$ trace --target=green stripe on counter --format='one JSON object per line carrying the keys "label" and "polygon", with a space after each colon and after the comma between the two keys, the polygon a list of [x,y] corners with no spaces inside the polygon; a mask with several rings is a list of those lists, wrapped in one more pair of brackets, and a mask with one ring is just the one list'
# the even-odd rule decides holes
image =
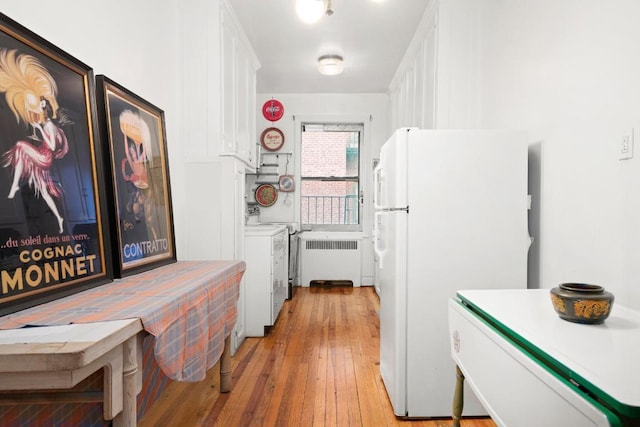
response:
{"label": "green stripe on counter", "polygon": [[640,415],[640,408],[624,405],[568,368],[528,341],[468,300],[457,293],[458,302],[483,323],[498,334],[509,341],[524,354],[572,390],[581,395],[587,400],[604,413],[612,427],[622,427],[626,424],[621,420],[629,417],[636,418]]}

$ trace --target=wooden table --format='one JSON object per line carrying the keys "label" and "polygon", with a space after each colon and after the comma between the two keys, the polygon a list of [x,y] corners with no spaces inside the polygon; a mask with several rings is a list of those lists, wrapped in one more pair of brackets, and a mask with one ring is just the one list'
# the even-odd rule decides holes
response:
{"label": "wooden table", "polygon": [[97,396],[80,392],[34,393],[15,393],[0,396],[5,403],[48,403],[61,400],[80,402],[90,402],[98,399],[104,403],[104,419],[113,421],[113,426],[136,426],[136,397],[142,385],[138,359],[141,345],[140,333],[143,329],[139,318],[93,323],[37,327],[7,330],[0,330],[0,390],[41,390],[70,389],[96,371],[105,368],[103,395]]}
{"label": "wooden table", "polygon": [[593,325],[573,323],[560,319],[552,307],[548,289],[540,290],[489,290],[461,291],[449,303],[449,329],[452,356],[459,368],[458,393],[454,402],[454,418],[459,419],[462,407],[461,381],[466,380],[499,426],[640,426],[640,371],[637,364],[640,359],[640,313],[615,303],[611,315],[603,324]]}
{"label": "wooden table", "polygon": [[[132,426],[136,424],[136,397],[142,386],[139,370],[143,336],[152,335],[154,359],[167,377],[176,381],[199,381],[205,378],[207,370],[220,361],[221,391],[226,392],[231,389],[230,335],[236,320],[239,284],[246,265],[241,261],[186,261],[164,266],[15,313],[0,318],[0,389],[13,391],[59,389],[56,393],[13,393],[0,395],[0,403],[73,402],[104,402],[104,419],[113,420],[115,426]],[[65,391],[104,367],[104,392],[99,396]]]}

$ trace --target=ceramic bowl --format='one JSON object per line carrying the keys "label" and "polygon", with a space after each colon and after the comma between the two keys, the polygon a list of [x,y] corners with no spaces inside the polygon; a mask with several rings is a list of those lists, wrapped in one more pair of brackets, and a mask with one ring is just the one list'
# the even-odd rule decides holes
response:
{"label": "ceramic bowl", "polygon": [[614,300],[614,295],[603,288],[602,286],[582,283],[564,283],[550,290],[551,299],[554,309],[561,318],[565,320],[578,323],[593,324],[598,324],[603,322],[610,314]]}

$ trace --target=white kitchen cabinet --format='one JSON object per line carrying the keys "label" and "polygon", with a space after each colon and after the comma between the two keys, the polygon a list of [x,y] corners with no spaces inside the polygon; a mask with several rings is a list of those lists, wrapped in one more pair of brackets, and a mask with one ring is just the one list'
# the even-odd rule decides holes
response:
{"label": "white kitchen cabinet", "polygon": [[255,170],[257,163],[257,147],[255,134],[256,88],[256,73],[259,67],[259,63],[244,33],[227,1],[222,1],[220,14],[221,72],[221,93],[222,97],[221,120],[221,155],[233,156],[244,162],[249,170]]}
{"label": "white kitchen cabinet", "polygon": [[285,225],[247,225],[245,229],[245,256],[246,270],[244,275],[245,285],[245,328],[246,336],[258,337],[263,336],[268,328],[274,325],[287,295],[288,285],[288,232]]}
{"label": "white kitchen cabinet", "polygon": [[477,101],[481,88],[478,84],[478,72],[482,32],[479,19],[482,15],[483,2],[476,0],[433,0],[428,6],[411,42],[389,86],[391,130],[403,127],[417,127],[427,129],[474,128],[479,118]]}
{"label": "white kitchen cabinet", "polygon": [[[183,36],[181,74],[185,80],[179,109],[185,120],[184,141],[180,142],[185,155],[184,205],[175,207],[188,213],[188,220],[183,225],[181,258],[188,260],[244,259],[245,175],[247,170],[254,171],[256,164],[255,124],[256,116],[256,74],[259,64],[251,46],[230,5],[228,0],[189,0],[189,7],[181,8]],[[238,321],[232,337],[232,354],[236,351],[244,338],[244,288],[242,283],[238,305]]]}

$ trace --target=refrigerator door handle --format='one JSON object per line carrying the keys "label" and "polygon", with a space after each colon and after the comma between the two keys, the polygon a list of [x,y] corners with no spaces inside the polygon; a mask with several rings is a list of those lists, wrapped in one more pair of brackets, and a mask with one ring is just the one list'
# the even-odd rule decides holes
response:
{"label": "refrigerator door handle", "polygon": [[373,243],[374,253],[378,256],[379,260],[379,268],[383,269],[384,257],[386,252],[384,248],[380,249],[380,237],[381,233],[380,226],[380,221],[382,217],[383,212],[375,212],[374,217]]}
{"label": "refrigerator door handle", "polygon": [[384,172],[382,168],[380,163],[374,170],[374,208],[379,209],[383,208],[384,203],[381,199],[383,193],[381,186],[384,181]]}

